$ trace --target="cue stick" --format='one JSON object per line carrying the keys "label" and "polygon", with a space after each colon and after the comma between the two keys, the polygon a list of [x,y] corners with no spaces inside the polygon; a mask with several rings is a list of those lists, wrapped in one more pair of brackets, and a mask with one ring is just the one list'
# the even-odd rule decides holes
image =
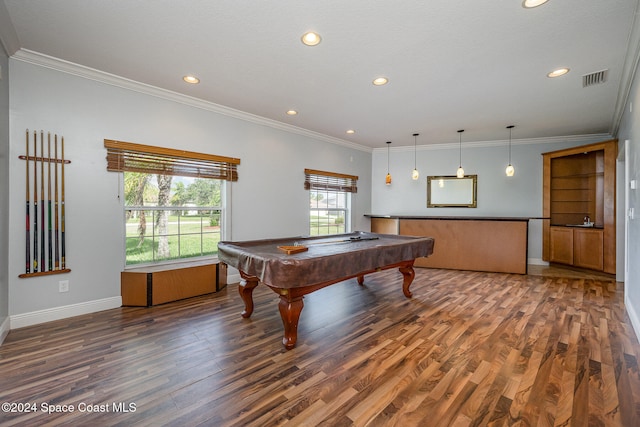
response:
{"label": "cue stick", "polygon": [[36,161],[37,157],[37,133],[38,132],[34,131],[34,223],[33,256],[33,273],[38,272],[38,205],[37,182],[37,165]]}
{"label": "cue stick", "polygon": [[64,137],[61,137],[61,268],[64,269],[66,268],[66,261],[65,238],[65,186],[64,163],[65,163],[64,156]]}
{"label": "cue stick", "polygon": [[53,270],[52,243],[52,206],[51,193],[52,189],[51,184],[51,143],[50,132],[48,132],[48,197],[48,269],[49,271]]}
{"label": "cue stick", "polygon": [[377,240],[380,238],[376,237],[365,238],[357,237],[353,237],[355,238],[351,238],[342,240],[335,240],[323,242],[315,242],[309,243],[305,245],[301,245],[297,242],[298,241],[294,242],[294,246],[309,246],[320,245],[331,244],[340,243],[355,242],[371,240]]}
{"label": "cue stick", "polygon": [[59,259],[59,218],[58,214],[59,210],[58,197],[58,150],[57,133],[54,136],[54,146],[55,158],[54,179],[55,189],[54,196],[55,226],[54,224],[55,230],[55,260],[54,267],[56,271],[60,268]]}
{"label": "cue stick", "polygon": [[27,128],[26,133],[26,251],[25,255],[26,263],[26,274],[29,274],[31,270],[30,242],[30,205],[29,172],[29,131]]}
{"label": "cue stick", "polygon": [[40,271],[46,271],[45,252],[46,251],[45,244],[45,207],[44,166],[44,137],[42,129],[41,132],[41,139],[40,137],[41,145],[41,208],[41,239],[40,256],[41,254],[40,263]]}

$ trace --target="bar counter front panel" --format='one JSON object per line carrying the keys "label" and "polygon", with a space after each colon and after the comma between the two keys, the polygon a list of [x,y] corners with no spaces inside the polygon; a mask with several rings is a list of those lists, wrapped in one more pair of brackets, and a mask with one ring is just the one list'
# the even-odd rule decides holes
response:
{"label": "bar counter front panel", "polygon": [[459,217],[376,216],[367,214],[371,219],[371,231],[375,233],[397,234],[411,236],[433,237],[435,241],[433,254],[428,258],[417,258],[414,265],[420,267],[527,274],[528,244],[528,218]]}

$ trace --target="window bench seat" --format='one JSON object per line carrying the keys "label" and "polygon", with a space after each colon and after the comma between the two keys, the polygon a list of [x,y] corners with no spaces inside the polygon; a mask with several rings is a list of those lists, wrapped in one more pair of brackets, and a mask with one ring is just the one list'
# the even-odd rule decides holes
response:
{"label": "window bench seat", "polygon": [[126,270],[121,273],[121,293],[123,306],[142,306],[147,307],[219,291],[227,285],[227,271],[226,264],[213,260],[202,260],[200,261],[190,261],[168,265],[139,267]]}

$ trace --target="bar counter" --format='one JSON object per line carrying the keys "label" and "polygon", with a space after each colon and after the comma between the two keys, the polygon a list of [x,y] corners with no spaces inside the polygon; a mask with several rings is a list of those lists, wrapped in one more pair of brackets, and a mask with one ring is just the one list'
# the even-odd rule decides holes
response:
{"label": "bar counter", "polygon": [[382,215],[366,214],[371,220],[371,231],[377,233],[432,237],[436,240],[433,253],[429,258],[418,258],[415,262],[416,267],[438,268],[464,270],[527,274],[528,244],[528,224],[532,217],[514,217],[436,216]]}

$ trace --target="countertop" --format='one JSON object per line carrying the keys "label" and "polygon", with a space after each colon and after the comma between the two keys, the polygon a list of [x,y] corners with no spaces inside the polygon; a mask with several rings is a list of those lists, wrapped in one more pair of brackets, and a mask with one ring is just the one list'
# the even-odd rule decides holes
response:
{"label": "countertop", "polygon": [[437,220],[452,220],[471,221],[475,220],[490,221],[526,221],[540,219],[540,220],[549,218],[535,217],[500,217],[478,216],[427,216],[405,215],[400,215],[396,214],[390,215],[365,214],[364,217],[375,218],[402,219],[414,219]]}

